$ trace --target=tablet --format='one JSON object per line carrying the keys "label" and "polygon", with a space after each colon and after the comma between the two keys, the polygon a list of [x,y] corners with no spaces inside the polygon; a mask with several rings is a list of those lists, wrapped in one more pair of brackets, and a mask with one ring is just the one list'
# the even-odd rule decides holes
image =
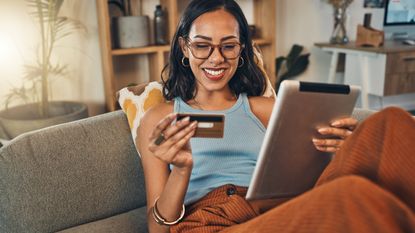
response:
{"label": "tablet", "polygon": [[263,199],[296,196],[308,190],[314,186],[318,178],[331,159],[331,154],[319,151],[314,146],[311,138],[324,138],[317,132],[316,128],[329,125],[333,120],[350,116],[353,110],[360,91],[360,87],[347,85],[303,82],[290,80],[286,80],[281,83],[276,101],[267,128],[264,139],[246,196],[247,200]]}

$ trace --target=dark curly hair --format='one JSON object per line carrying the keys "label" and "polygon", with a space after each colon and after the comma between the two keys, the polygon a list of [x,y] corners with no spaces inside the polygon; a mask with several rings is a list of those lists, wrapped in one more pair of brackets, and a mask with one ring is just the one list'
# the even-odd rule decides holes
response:
{"label": "dark curly hair", "polygon": [[259,96],[264,93],[266,86],[266,79],[254,59],[254,51],[251,36],[248,29],[248,23],[239,5],[233,0],[192,0],[186,8],[181,18],[171,44],[171,48],[169,58],[169,62],[164,68],[162,73],[169,73],[166,81],[162,75],[163,89],[163,94],[166,100],[171,100],[176,97],[181,97],[185,102],[194,98],[196,85],[194,75],[190,67],[185,67],[180,63],[184,55],[180,46],[179,37],[187,38],[193,21],[201,15],[205,13],[214,11],[219,9],[223,9],[233,15],[239,24],[240,41],[245,47],[240,55],[244,59],[245,63],[242,67],[238,68],[234,76],[229,82],[229,86],[235,95],[246,92],[248,96]]}

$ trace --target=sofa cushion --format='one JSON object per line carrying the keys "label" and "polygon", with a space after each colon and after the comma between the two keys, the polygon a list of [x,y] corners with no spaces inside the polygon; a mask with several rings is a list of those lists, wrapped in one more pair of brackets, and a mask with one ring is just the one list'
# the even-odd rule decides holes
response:
{"label": "sofa cushion", "polygon": [[146,207],[141,207],[143,208],[138,208],[131,211],[107,218],[89,223],[67,229],[57,232],[60,233],[111,233],[115,232],[120,233],[147,233]]}
{"label": "sofa cushion", "polygon": [[359,108],[356,108],[353,110],[352,117],[359,121],[360,122],[364,121],[365,119],[377,111],[373,110]]}
{"label": "sofa cushion", "polygon": [[9,143],[0,149],[0,232],[53,232],[59,230],[105,218],[137,208],[145,206],[146,202],[144,179],[140,161],[131,138],[127,122],[124,113],[118,111],[40,130],[18,136]]}

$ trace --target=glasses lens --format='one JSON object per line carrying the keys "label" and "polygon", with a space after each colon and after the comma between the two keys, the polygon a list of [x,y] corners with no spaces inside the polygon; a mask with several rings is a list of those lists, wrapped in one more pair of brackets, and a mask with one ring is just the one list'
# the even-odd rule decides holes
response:
{"label": "glasses lens", "polygon": [[207,43],[203,43],[196,42],[192,43],[191,44],[191,51],[193,55],[197,58],[201,58],[203,59],[208,58],[210,54],[210,50],[212,49],[211,45]]}
{"label": "glasses lens", "polygon": [[241,48],[241,47],[239,44],[235,43],[229,43],[221,45],[221,51],[223,56],[228,59],[233,59],[239,56]]}
{"label": "glasses lens", "polygon": [[[192,53],[196,58],[203,59],[207,59],[211,54],[215,46],[212,45],[208,43],[198,42],[192,42],[188,44],[190,44],[190,48]],[[238,57],[241,51],[241,47],[242,46],[237,43],[226,43],[219,46],[220,48],[221,54],[227,59],[234,59]]]}

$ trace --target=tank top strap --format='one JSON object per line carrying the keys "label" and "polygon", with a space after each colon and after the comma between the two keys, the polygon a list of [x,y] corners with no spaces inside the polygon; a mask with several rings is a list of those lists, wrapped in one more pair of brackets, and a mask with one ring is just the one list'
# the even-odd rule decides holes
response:
{"label": "tank top strap", "polygon": [[179,113],[181,108],[181,102],[183,102],[181,98],[179,97],[175,97],[174,100],[174,110],[172,110],[176,113]]}

